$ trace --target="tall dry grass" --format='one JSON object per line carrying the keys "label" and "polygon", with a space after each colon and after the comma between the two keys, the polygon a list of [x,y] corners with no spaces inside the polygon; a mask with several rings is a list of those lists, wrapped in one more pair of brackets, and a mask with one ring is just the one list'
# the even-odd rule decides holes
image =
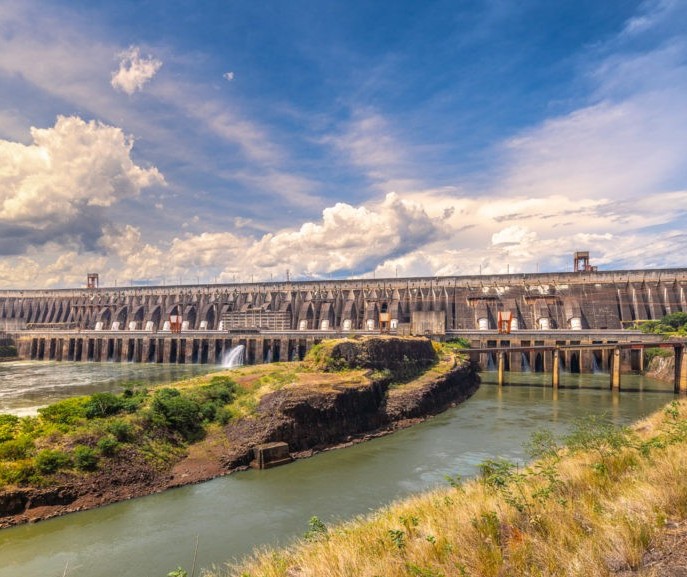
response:
{"label": "tall dry grass", "polygon": [[577,440],[573,434],[567,449],[539,443],[539,459],[524,468],[500,461],[486,462],[478,479],[406,499],[367,516],[325,530],[321,526],[286,550],[261,550],[240,564],[204,572],[206,577],[407,577],[608,576],[631,569],[638,576],[654,575],[642,565],[642,557],[669,520],[687,518],[687,402],[673,402],[663,410],[630,430],[620,431],[591,422],[579,425]]}

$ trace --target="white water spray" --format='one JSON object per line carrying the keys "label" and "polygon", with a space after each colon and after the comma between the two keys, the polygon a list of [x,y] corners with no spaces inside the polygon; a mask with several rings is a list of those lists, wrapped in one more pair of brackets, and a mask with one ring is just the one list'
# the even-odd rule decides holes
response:
{"label": "white water spray", "polygon": [[245,350],[245,345],[237,345],[228,351],[224,353],[222,360],[222,366],[225,368],[232,368],[236,367],[243,366],[244,362]]}

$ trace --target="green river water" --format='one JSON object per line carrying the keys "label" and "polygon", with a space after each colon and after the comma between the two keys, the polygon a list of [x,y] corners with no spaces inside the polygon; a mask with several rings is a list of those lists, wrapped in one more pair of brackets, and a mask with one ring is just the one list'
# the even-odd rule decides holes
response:
{"label": "green river water", "polygon": [[[510,386],[497,387],[494,373],[484,373],[481,389],[464,404],[409,429],[345,449],[327,452],[268,471],[245,471],[204,483],[42,522],[0,531],[0,577],[94,577],[163,577],[179,565],[190,569],[197,537],[198,541],[198,567],[210,567],[248,554],[255,546],[286,544],[306,530],[308,521],[314,514],[327,523],[364,514],[403,496],[444,484],[446,475],[473,476],[480,461],[496,456],[523,461],[523,445],[534,431],[544,428],[563,434],[576,418],[592,413],[606,413],[619,423],[630,423],[673,400],[672,385],[636,376],[623,376],[623,393],[609,391],[607,375],[562,375],[562,388],[555,392],[548,386],[550,375],[525,373],[510,375]],[[122,388],[111,364],[55,365],[44,363],[12,363],[13,367],[0,367],[0,408],[20,413],[30,412],[31,404],[21,389],[31,388],[31,374],[44,369],[55,379],[47,390],[51,401],[59,388],[59,397]],[[147,366],[149,383],[169,378],[168,367]],[[37,392],[31,398],[35,406],[47,402]],[[70,385],[70,366],[78,377],[76,385]],[[144,379],[123,373],[121,381]]]}

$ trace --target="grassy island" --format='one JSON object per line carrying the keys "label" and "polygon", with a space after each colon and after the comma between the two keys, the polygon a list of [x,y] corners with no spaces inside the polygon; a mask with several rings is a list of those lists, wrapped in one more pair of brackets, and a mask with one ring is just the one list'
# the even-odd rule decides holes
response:
{"label": "grassy island", "polygon": [[0,527],[40,519],[213,478],[250,464],[255,446],[276,441],[287,443],[293,456],[305,456],[348,440],[364,440],[368,434],[384,434],[463,400],[476,388],[478,380],[455,346],[438,346],[423,338],[378,338],[328,340],[314,347],[303,362],[247,366],[153,388],[131,387],[119,394],[101,393],[64,400],[38,410],[38,416],[0,415]]}

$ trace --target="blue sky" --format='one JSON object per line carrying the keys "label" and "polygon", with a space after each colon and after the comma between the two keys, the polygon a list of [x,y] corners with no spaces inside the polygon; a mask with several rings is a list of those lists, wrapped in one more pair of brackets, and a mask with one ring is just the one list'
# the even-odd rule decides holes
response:
{"label": "blue sky", "polygon": [[0,286],[8,288],[82,286],[87,272],[100,272],[102,284],[283,280],[286,274],[302,279],[570,270],[574,250],[589,250],[600,269],[685,266],[685,215],[687,200],[687,5],[678,1],[371,1],[121,1],[15,2],[0,0]]}

